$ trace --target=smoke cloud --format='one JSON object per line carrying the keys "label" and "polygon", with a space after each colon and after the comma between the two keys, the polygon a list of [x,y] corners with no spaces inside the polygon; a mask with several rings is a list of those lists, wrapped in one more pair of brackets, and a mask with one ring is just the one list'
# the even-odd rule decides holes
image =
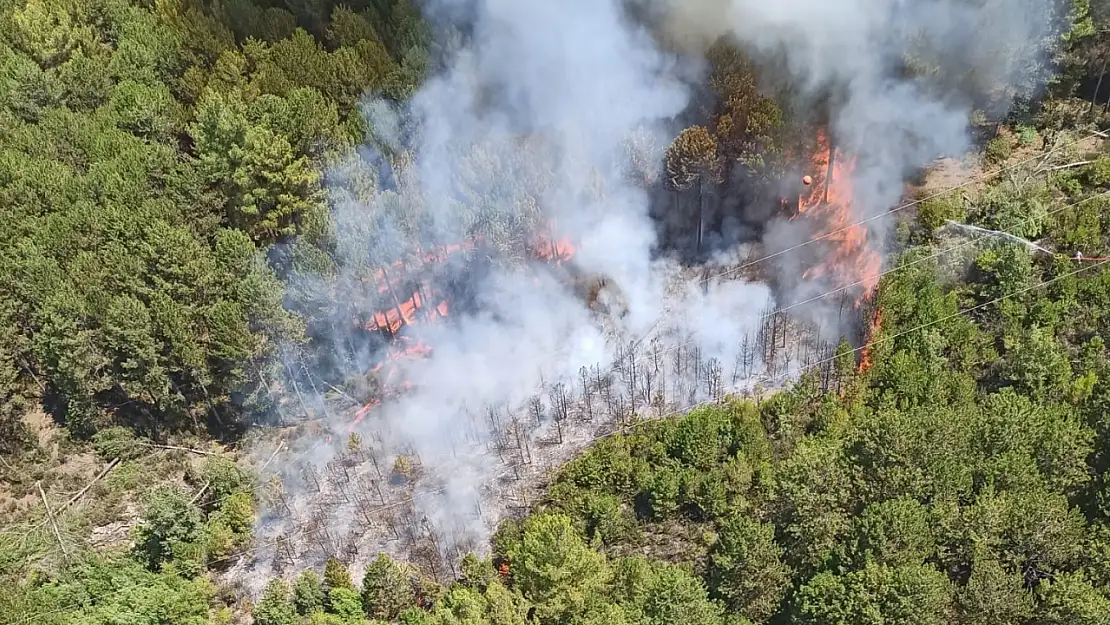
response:
{"label": "smoke cloud", "polygon": [[[631,20],[618,0],[433,0],[426,15],[461,42],[405,107],[371,101],[364,108],[375,142],[330,173],[336,270],[327,275],[303,275],[293,287],[300,298],[330,313],[335,359],[308,377],[358,378],[381,359],[382,346],[353,339],[352,312],[412,296],[372,289],[381,268],[406,274],[435,254],[436,283],[450,294],[450,321],[406,327],[407,338],[433,347],[429,355],[391,364],[406,390],[376,407],[352,430],[362,438],[359,454],[350,455],[343,441],[355,411],[325,407],[322,388],[298,387],[302,402],[331,418],[334,441],[299,442],[283,461],[282,486],[258,535],[267,546],[248,567],[293,559],[307,565],[343,551],[357,562],[372,558],[380,550],[412,553],[429,543],[434,567],[451,562],[457,549],[481,548],[496,520],[515,506],[528,506],[528,481],[636,413],[654,414],[750,386],[783,364],[766,363],[767,347],[786,331],[760,314],[776,301],[769,287],[717,276],[717,265],[691,270],[660,254],[646,180],[658,179],[663,149],[681,128],[696,79],[688,61],[721,37],[731,37],[796,94],[795,107],[825,101],[835,142],[855,156],[853,209],[861,219],[887,211],[900,200],[907,175],[940,155],[966,151],[969,107],[983,91],[1013,84],[1038,53],[1023,45],[1046,34],[1045,10],[1037,0],[1011,0],[977,4],[948,0],[909,3],[868,1],[638,0],[650,23]],[[530,258],[525,247],[534,233],[573,241],[574,258],[557,266]],[[798,222],[779,220],[767,225],[762,244],[769,253],[796,245],[813,234]],[[798,268],[787,254],[771,263],[791,291],[776,294],[781,306],[825,289],[798,279]],[[907,54],[940,67],[946,82],[906,74]],[[398,458],[418,458],[421,478],[389,476]],[[602,285],[595,305],[582,295],[583,277]],[[880,246],[887,226],[877,221],[871,235]],[[656,40],[659,29],[673,45],[668,53]],[[807,344],[804,359],[822,356]],[[1012,90],[991,102],[1009,102]]]}
{"label": "smoke cloud", "polygon": [[[1047,76],[1048,42],[1063,24],[1060,4],[1050,0],[929,0],[922,2],[879,0],[793,0],[770,3],[753,0],[641,0],[669,42],[689,53],[701,52],[723,37],[733,40],[750,54],[766,82],[780,87],[780,98],[799,117],[826,115],[835,146],[856,160],[851,182],[853,222],[866,220],[872,247],[886,249],[893,220],[872,219],[895,207],[905,193],[904,180],[940,156],[961,156],[970,148],[969,117],[974,107],[997,119],[1016,101],[1031,98]],[[798,280],[807,262],[802,253],[779,259],[775,273],[788,301],[806,300],[834,286],[820,280]],[[779,220],[770,224],[762,240],[769,253],[790,249],[814,235],[808,225]],[[809,308],[823,318],[830,314],[818,306]]]}

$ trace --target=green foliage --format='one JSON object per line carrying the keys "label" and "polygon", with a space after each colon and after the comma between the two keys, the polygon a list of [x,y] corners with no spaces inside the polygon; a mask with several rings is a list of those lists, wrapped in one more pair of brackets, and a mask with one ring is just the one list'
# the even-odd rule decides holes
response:
{"label": "green foliage", "polygon": [[116,458],[123,460],[133,459],[141,454],[143,448],[137,444],[133,433],[128,428],[116,426],[104,429],[97,433],[92,440],[94,448],[101,457],[108,460]]}
{"label": "green foliage", "polygon": [[509,548],[507,555],[511,563],[514,582],[524,596],[538,605],[537,615],[542,621],[551,622],[582,610],[591,596],[601,591],[609,576],[608,568],[603,557],[590,549],[573,529],[570,519],[561,515],[537,515],[529,519],[525,524],[520,541]]}
{"label": "green foliage", "polygon": [[[121,0],[90,4],[63,0],[17,0],[0,7],[4,36],[0,46],[0,213],[9,234],[0,241],[0,406],[5,446],[27,442],[15,412],[44,397],[75,435],[88,436],[105,427],[124,424],[147,436],[200,427],[232,437],[269,406],[276,345],[301,338],[301,321],[282,309],[283,288],[263,255],[270,244],[308,233],[319,244],[327,223],[319,171],[326,157],[363,138],[354,106],[366,90],[401,97],[421,75],[428,30],[411,4],[394,1],[360,11],[322,6],[292,12],[243,0],[213,7],[185,0],[156,3]],[[328,34],[329,50],[296,23],[311,14],[315,33]]]}
{"label": "green foliage", "polygon": [[326,596],[322,580],[316,572],[310,569],[302,572],[297,578],[293,587],[293,602],[298,615],[307,616],[324,609]]}
{"label": "green foliage", "polygon": [[189,131],[195,143],[202,175],[216,187],[221,197],[225,198],[225,219],[233,226],[247,233],[257,243],[271,243],[297,233],[296,224],[312,212],[322,210],[322,192],[319,187],[320,177],[304,156],[297,157],[288,139],[263,126],[252,125],[248,120],[245,104],[235,96],[226,97],[210,90],[202,98],[196,113],[196,120]]}
{"label": "green foliage", "polygon": [[225,456],[209,456],[201,467],[198,478],[202,483],[207,485],[208,489],[217,505],[221,505],[227,499],[237,494],[248,494],[253,490],[250,476],[236,464],[234,460]]}
{"label": "green foliage", "polygon": [[[451,588],[437,605],[434,611],[425,618],[426,622],[445,625],[464,624],[525,625],[525,603],[519,596],[512,593],[497,583],[481,590],[461,585]],[[402,614],[400,619],[403,624],[416,620],[413,608]]]}
{"label": "green foliage", "polygon": [[848,559],[860,566],[872,561],[892,566],[921,565],[935,554],[937,547],[930,510],[912,497],[902,496],[897,498],[873,503],[866,507],[860,516],[853,520],[853,535],[849,543]]}
{"label": "green foliage", "polygon": [[339,617],[343,623],[357,623],[362,620],[364,612],[359,593],[354,589],[342,587],[334,587],[329,590],[328,597],[328,610]]}
{"label": "green foliage", "polygon": [[325,564],[323,579],[325,590],[329,591],[334,588],[345,588],[354,589],[354,585],[347,567],[341,562],[334,558],[329,558]]}
{"label": "green foliage", "polygon": [[794,624],[847,625],[889,624],[894,625],[941,625],[950,621],[953,611],[950,584],[943,574],[928,566],[916,565],[896,568],[875,564],[842,576],[827,572],[818,574],[799,589],[795,600]]}
{"label": "green foliage", "polygon": [[468,553],[463,558],[460,564],[460,571],[462,579],[466,584],[483,590],[496,581],[497,574],[491,561],[487,559],[481,559],[472,553]]}
{"label": "green foliage", "polygon": [[382,553],[367,567],[361,588],[362,607],[370,618],[387,621],[396,619],[401,612],[415,603],[416,597],[410,574],[404,567]]}
{"label": "green foliage", "polygon": [[[159,625],[163,623],[186,625],[210,625],[209,616],[210,603],[215,597],[215,588],[209,580],[203,577],[191,580],[182,576],[170,566],[161,572],[152,572],[125,555],[108,552],[84,558],[73,564],[66,578],[50,579],[32,588],[29,598],[38,610],[43,610],[42,620],[35,622],[89,625],[115,625],[121,623],[140,625]],[[55,608],[66,617],[61,621],[46,620],[57,617],[43,609]]]}
{"label": "green foliage", "polygon": [[1027,125],[1020,125],[1015,128],[1015,133],[1021,145],[1026,146],[1034,145],[1038,138],[1038,134],[1035,127]]}
{"label": "green foliage", "polygon": [[997,561],[989,558],[975,559],[969,581],[959,594],[959,603],[962,616],[961,622],[965,622],[971,625],[1005,625],[1023,623],[1033,615],[1033,597],[1024,587],[1024,580],[1020,575],[1007,571]]}
{"label": "green foliage", "polygon": [[1062,625],[1066,624],[1085,625],[1105,625],[1110,622],[1110,600],[1091,586],[1081,573],[1062,574],[1052,581],[1046,581],[1038,590],[1041,600],[1036,617],[1037,622],[1047,625]]}
{"label": "green foliage", "polygon": [[701,580],[683,569],[674,566],[654,565],[640,558],[630,558],[617,563],[614,573],[613,594],[631,621],[653,625],[690,625],[703,624],[716,625],[721,623],[721,610],[719,606],[709,601],[706,590]]}
{"label": "green foliage", "polygon": [[790,586],[790,571],[782,562],[783,549],[774,542],[774,526],[742,517],[736,517],[726,521],[720,530],[710,554],[710,577],[714,593],[722,598],[731,610],[756,623],[764,622],[776,613]]}
{"label": "green foliage", "polygon": [[210,558],[221,561],[228,559],[235,550],[246,546],[250,538],[255,517],[255,507],[249,492],[237,492],[223,499],[218,508],[209,517],[207,528],[209,541],[207,550]]}
{"label": "green foliage", "polygon": [[129,80],[120,83],[112,92],[107,105],[108,111],[118,127],[130,133],[148,140],[167,139],[176,128],[179,122],[178,106],[168,88],[160,83],[154,87]]}
{"label": "green foliage", "polygon": [[962,199],[955,195],[946,195],[938,197],[931,197],[918,204],[918,221],[924,228],[926,232],[931,233],[943,226],[949,220],[958,222],[964,219],[965,208]]}
{"label": "green foliage", "polygon": [[203,559],[198,558],[199,545],[203,529],[203,520],[201,512],[196,506],[190,503],[185,493],[174,487],[157,487],[147,496],[142,522],[135,528],[135,539],[137,554],[151,570],[156,571],[169,562],[175,562],[179,569],[196,572]]}
{"label": "green foliage", "polygon": [[298,621],[297,614],[288,585],[280,579],[274,579],[266,586],[258,603],[251,612],[257,625],[295,625]]}
{"label": "green foliage", "polygon": [[997,136],[989,141],[986,146],[984,151],[987,161],[992,164],[1004,163],[1011,155],[1013,150],[1013,143],[1009,136]]}

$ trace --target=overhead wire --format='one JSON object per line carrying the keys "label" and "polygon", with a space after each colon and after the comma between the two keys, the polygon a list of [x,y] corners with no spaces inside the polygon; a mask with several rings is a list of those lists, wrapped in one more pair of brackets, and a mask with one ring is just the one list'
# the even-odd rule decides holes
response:
{"label": "overhead wire", "polygon": [[[1077,269],[1000,296],[979,304],[958,310],[949,314],[896,333],[869,340],[861,346],[852,349],[847,353],[855,353],[928,328],[963,315],[979,310],[1000,302],[1050,285],[1060,280],[1065,279],[1110,263],[1110,257],[1096,262],[1082,265]],[[213,559],[209,563],[217,563],[241,558],[245,555],[257,553],[265,548],[275,546],[279,543],[280,538],[270,542],[260,544],[223,558]],[[44,616],[59,614],[83,607],[80,602],[53,611],[37,614],[12,623],[12,625],[24,625]],[[717,400],[708,400],[683,408],[684,410],[717,403]],[[831,362],[839,356],[835,356],[809,364],[807,368]],[[408,500],[380,506],[379,510],[415,501],[414,497]],[[801,371],[793,371],[776,376],[777,380],[795,376]],[[425,495],[435,494],[447,490],[442,488],[434,491],[428,491]],[[308,533],[299,530],[294,536]],[[122,594],[124,590],[119,590],[114,594]]]}
{"label": "overhead wire", "polygon": [[[820,300],[860,285],[875,282],[886,276],[919,264],[933,260],[954,251],[973,245],[991,237],[991,233],[987,232],[974,237],[970,237],[965,241],[941,249],[923,257],[917,258],[906,263],[894,266],[841,287],[821,293],[804,300],[761,314],[760,319],[766,319],[784,313],[788,311]],[[1090,196],[1059,206],[1044,213],[1040,217],[1044,218],[1100,198],[1110,197],[1110,190]],[[699,343],[695,338],[675,345],[668,346],[662,353],[670,353],[678,349]],[[1071,260],[1095,262],[1110,259],[1110,257],[1066,257]],[[1066,256],[1057,253],[1058,258]]]}
{"label": "overhead wire", "polygon": [[1105,134],[1097,130],[1087,130],[1083,135],[1048,150],[988,172],[983,173],[923,197],[904,203],[884,212],[860,220],[811,238],[797,244],[743,263],[736,267],[727,268],[717,273],[707,276],[702,279],[730,276],[767,260],[778,257],[817,242],[851,230],[855,228],[919,205],[929,200],[944,196],[952,192],[996,177],[1006,172],[1018,169],[1022,166],[1037,160],[1046,158],[1054,153],[1077,144],[1089,138],[1097,136],[1105,138]]}
{"label": "overhead wire", "polygon": [[[1103,133],[1094,130],[1081,137],[1047,151],[972,178],[929,195],[900,205],[888,211],[863,219],[789,247],[702,278],[704,280],[730,276],[752,266],[860,226],[997,176],[1036,160],[1046,158],[1054,152],[1094,136],[1106,137]],[[1076,257],[1072,259],[1088,263],[1073,271],[956,312],[946,316],[876,340],[871,339],[847,352],[853,354],[900,337],[986,307],[1004,300],[1051,284],[1061,279],[1110,263],[1110,257]],[[868,277],[761,315],[762,318],[781,313],[821,299],[943,255],[987,238],[990,234],[984,234],[976,238],[938,251],[930,255],[883,271]],[[271,542],[260,544],[224,557],[210,560],[209,564],[238,560],[269,547],[275,547],[287,535]],[[445,492],[446,487],[420,493],[404,500],[377,505],[374,510],[379,511],[415,502],[417,497],[424,497]],[[834,361],[838,355],[809,363],[801,369],[762,379],[771,382],[792,377],[805,370]],[[59,614],[82,607],[82,604],[74,604],[64,608],[27,617],[11,625],[24,625],[44,616]],[[1046,216],[1110,194],[1107,192],[1088,197],[1049,211]],[[233,496],[244,493],[257,495],[256,487],[235,492],[205,503],[221,503]],[[717,400],[709,400],[682,407],[683,411],[717,402]],[[666,354],[697,342],[688,341],[682,344],[667,347]],[[628,429],[619,428],[594,439],[606,437]],[[297,530],[292,536],[306,534],[304,530]]]}

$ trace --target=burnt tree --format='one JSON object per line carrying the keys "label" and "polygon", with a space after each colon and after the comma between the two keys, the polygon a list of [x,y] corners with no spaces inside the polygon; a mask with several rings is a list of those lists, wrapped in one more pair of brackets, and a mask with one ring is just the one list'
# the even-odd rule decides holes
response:
{"label": "burnt tree", "polygon": [[561,444],[564,440],[564,430],[568,415],[568,402],[565,384],[562,382],[555,383],[549,392],[549,398],[551,405],[553,419],[555,422],[558,435],[558,442]]}

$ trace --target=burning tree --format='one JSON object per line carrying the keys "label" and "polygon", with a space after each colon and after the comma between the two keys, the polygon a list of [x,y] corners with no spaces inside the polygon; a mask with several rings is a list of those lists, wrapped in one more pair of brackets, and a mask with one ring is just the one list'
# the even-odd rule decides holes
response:
{"label": "burning tree", "polygon": [[867,226],[858,223],[852,211],[852,197],[851,178],[855,164],[854,160],[832,145],[827,134],[823,131],[818,134],[818,148],[811,165],[813,181],[809,193],[799,197],[798,216],[820,220],[823,224],[823,238],[828,241],[832,254],[805,272],[805,278],[826,278],[833,286],[843,289],[855,288],[855,300],[857,307],[870,296],[877,283],[882,261],[880,254],[869,244]]}

